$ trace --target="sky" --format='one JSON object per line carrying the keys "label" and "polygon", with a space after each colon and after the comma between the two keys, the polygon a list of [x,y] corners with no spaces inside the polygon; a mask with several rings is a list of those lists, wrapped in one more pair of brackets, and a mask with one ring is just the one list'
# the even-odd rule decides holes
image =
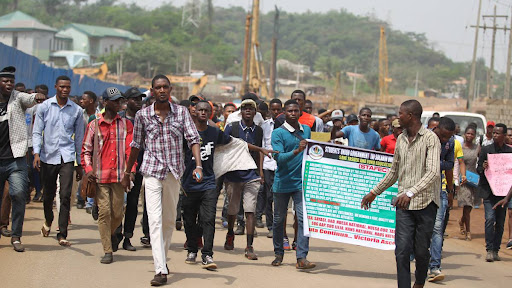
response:
{"label": "sky", "polygon": [[[260,9],[265,12],[273,10],[275,4],[282,11],[301,13],[308,11],[317,12],[324,12],[334,9],[344,9],[356,15],[365,15],[372,14],[390,23],[392,28],[405,32],[425,33],[427,37],[432,44],[434,49],[444,52],[446,56],[457,62],[472,60],[475,30],[469,26],[476,25],[479,0],[433,0],[427,1],[415,0],[281,0],[260,0]],[[482,10],[481,15],[492,15],[496,4],[498,15],[508,15],[508,18],[497,18],[497,25],[501,27],[505,26],[511,27],[511,20],[512,0],[482,0]],[[501,72],[505,72],[508,46],[509,34],[499,30],[496,35],[495,69]],[[488,29],[480,29],[477,51],[477,57],[485,57],[486,63],[490,63],[491,54],[492,30]],[[177,6],[183,5],[189,0],[154,0],[149,3],[145,0],[119,0],[126,3],[134,2],[143,7],[150,9],[154,8],[165,2],[170,2]],[[253,0],[213,0],[214,6],[228,7],[233,6],[241,6],[249,10]],[[485,19],[481,18],[480,25],[492,26],[492,18]]]}

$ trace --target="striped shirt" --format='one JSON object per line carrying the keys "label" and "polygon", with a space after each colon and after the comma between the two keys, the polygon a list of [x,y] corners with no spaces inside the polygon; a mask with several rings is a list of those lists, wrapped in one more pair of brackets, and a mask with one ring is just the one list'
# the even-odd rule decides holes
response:
{"label": "striped shirt", "polygon": [[183,139],[187,141],[189,147],[194,144],[199,144],[200,140],[199,134],[187,108],[169,102],[170,108],[170,112],[165,118],[163,123],[155,112],[154,104],[136,112],[133,136],[133,140],[130,146],[134,148],[140,149],[144,148],[144,156],[140,171],[142,175],[155,177],[160,180],[164,180],[170,171],[176,179],[180,179],[185,169]]}
{"label": "striped shirt", "polygon": [[440,159],[441,145],[438,137],[433,132],[421,127],[413,141],[409,143],[406,129],[398,138],[396,145],[394,157],[391,169],[375,188],[373,192],[380,194],[392,185],[398,180],[398,196],[409,191],[413,193],[408,210],[420,210],[426,208],[433,200],[439,207],[440,201],[440,189],[441,185],[440,172]]}

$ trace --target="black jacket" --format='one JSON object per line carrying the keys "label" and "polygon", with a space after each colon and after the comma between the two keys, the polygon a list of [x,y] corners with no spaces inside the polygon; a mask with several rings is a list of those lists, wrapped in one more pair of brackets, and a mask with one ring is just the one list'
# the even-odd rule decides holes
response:
{"label": "black jacket", "polygon": [[512,153],[512,147],[505,144],[501,148],[495,143],[487,146],[482,147],[481,150],[478,162],[477,171],[480,176],[479,186],[482,198],[485,200],[495,197],[498,199],[505,198],[503,197],[498,197],[493,195],[489,184],[486,178],[484,171],[483,164],[488,158],[488,154]]}

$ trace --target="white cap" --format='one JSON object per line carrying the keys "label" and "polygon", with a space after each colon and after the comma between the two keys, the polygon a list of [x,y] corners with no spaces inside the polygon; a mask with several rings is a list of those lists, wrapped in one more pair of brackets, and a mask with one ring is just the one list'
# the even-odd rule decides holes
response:
{"label": "white cap", "polygon": [[344,116],[343,112],[340,110],[334,110],[331,115],[331,119],[334,120],[338,120],[336,119],[342,120]]}

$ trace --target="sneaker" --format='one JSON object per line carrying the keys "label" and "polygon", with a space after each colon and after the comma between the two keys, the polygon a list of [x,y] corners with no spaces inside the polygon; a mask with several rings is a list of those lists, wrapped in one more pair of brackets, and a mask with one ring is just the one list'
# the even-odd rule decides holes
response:
{"label": "sneaker", "polygon": [[145,248],[151,248],[150,238],[145,236],[143,237],[141,237],[140,240],[141,245]]}
{"label": "sneaker", "polygon": [[509,239],[508,243],[507,241],[506,249],[512,249],[512,239]]}
{"label": "sneaker", "polygon": [[190,264],[194,264],[196,263],[197,253],[191,252],[190,251],[187,255],[187,257],[185,261],[185,263]]}
{"label": "sneaker", "polygon": [[271,230],[269,230],[267,234],[267,238],[273,238],[273,231]]}
{"label": "sneaker", "polygon": [[228,226],[228,222],[226,221],[222,221],[222,224],[223,228],[227,228]]}
{"label": "sneaker", "polygon": [[217,265],[214,262],[212,256],[206,255],[207,256],[202,256],[202,268],[205,269],[212,270],[217,269]]}
{"label": "sneaker", "polygon": [[287,251],[290,251],[291,249],[289,242],[289,239],[288,238],[284,238],[283,241],[283,249]]}
{"label": "sneaker", "polygon": [[292,250],[296,250],[297,249],[297,245],[295,239],[292,243]]}
{"label": "sneaker", "polygon": [[176,230],[181,231],[183,224],[183,222],[181,221],[176,221],[175,227],[176,225]]}
{"label": "sneaker", "polygon": [[246,246],[245,253],[245,257],[250,260],[257,260],[258,258],[256,254],[255,255],[254,250],[252,246],[248,246],[247,248]]}
{"label": "sneaker", "polygon": [[498,251],[493,251],[493,260],[496,261],[501,261],[501,259],[499,255],[498,256]]}
{"label": "sneaker", "polygon": [[259,228],[264,228],[265,226],[263,222],[262,223],[262,219],[258,219],[256,223],[256,227]]}
{"label": "sneaker", "polygon": [[276,254],[274,259],[271,264],[273,266],[280,266],[282,263],[284,255],[278,255]]}
{"label": "sneaker", "polygon": [[12,233],[12,231],[7,229],[7,227],[3,226],[5,227],[1,227],[0,230],[1,237],[2,236],[7,237],[11,237]]}
{"label": "sneaker", "polygon": [[24,246],[23,245],[20,240],[20,238],[11,238],[11,244],[16,252],[24,252],[25,250]]}
{"label": "sneaker", "polygon": [[129,251],[136,251],[136,248],[132,245],[130,240],[129,238],[125,238],[123,242],[123,249]]}
{"label": "sneaker", "polygon": [[488,262],[494,262],[494,252],[492,251],[487,251],[486,260]]}
{"label": "sneaker", "polygon": [[233,234],[229,234],[229,232],[226,236],[226,240],[224,245],[224,249],[227,250],[234,250],[234,241],[235,235]]}
{"label": "sneaker", "polygon": [[316,267],[316,264],[309,261],[305,258],[300,258],[302,259],[297,259],[296,268],[299,269],[311,269]]}
{"label": "sneaker", "polygon": [[440,269],[436,268],[435,269],[431,269],[430,273],[428,276],[428,282],[436,282],[444,280],[445,276],[441,271]]}
{"label": "sneaker", "polygon": [[87,214],[91,214],[92,212],[92,207],[86,207],[85,210]]}
{"label": "sneaker", "polygon": [[160,273],[159,273],[154,276],[154,277],[150,282],[151,286],[161,286],[167,283],[167,275]]}
{"label": "sneaker", "polygon": [[84,209],[85,205],[85,203],[83,202],[77,202],[76,206],[78,210],[79,209]]}
{"label": "sneaker", "polygon": [[237,229],[234,232],[235,235],[244,235],[245,231],[245,227],[241,225],[237,225]]}
{"label": "sneaker", "polygon": [[111,264],[113,261],[113,254],[111,253],[105,253],[105,255],[101,258],[100,263],[105,264]]}

